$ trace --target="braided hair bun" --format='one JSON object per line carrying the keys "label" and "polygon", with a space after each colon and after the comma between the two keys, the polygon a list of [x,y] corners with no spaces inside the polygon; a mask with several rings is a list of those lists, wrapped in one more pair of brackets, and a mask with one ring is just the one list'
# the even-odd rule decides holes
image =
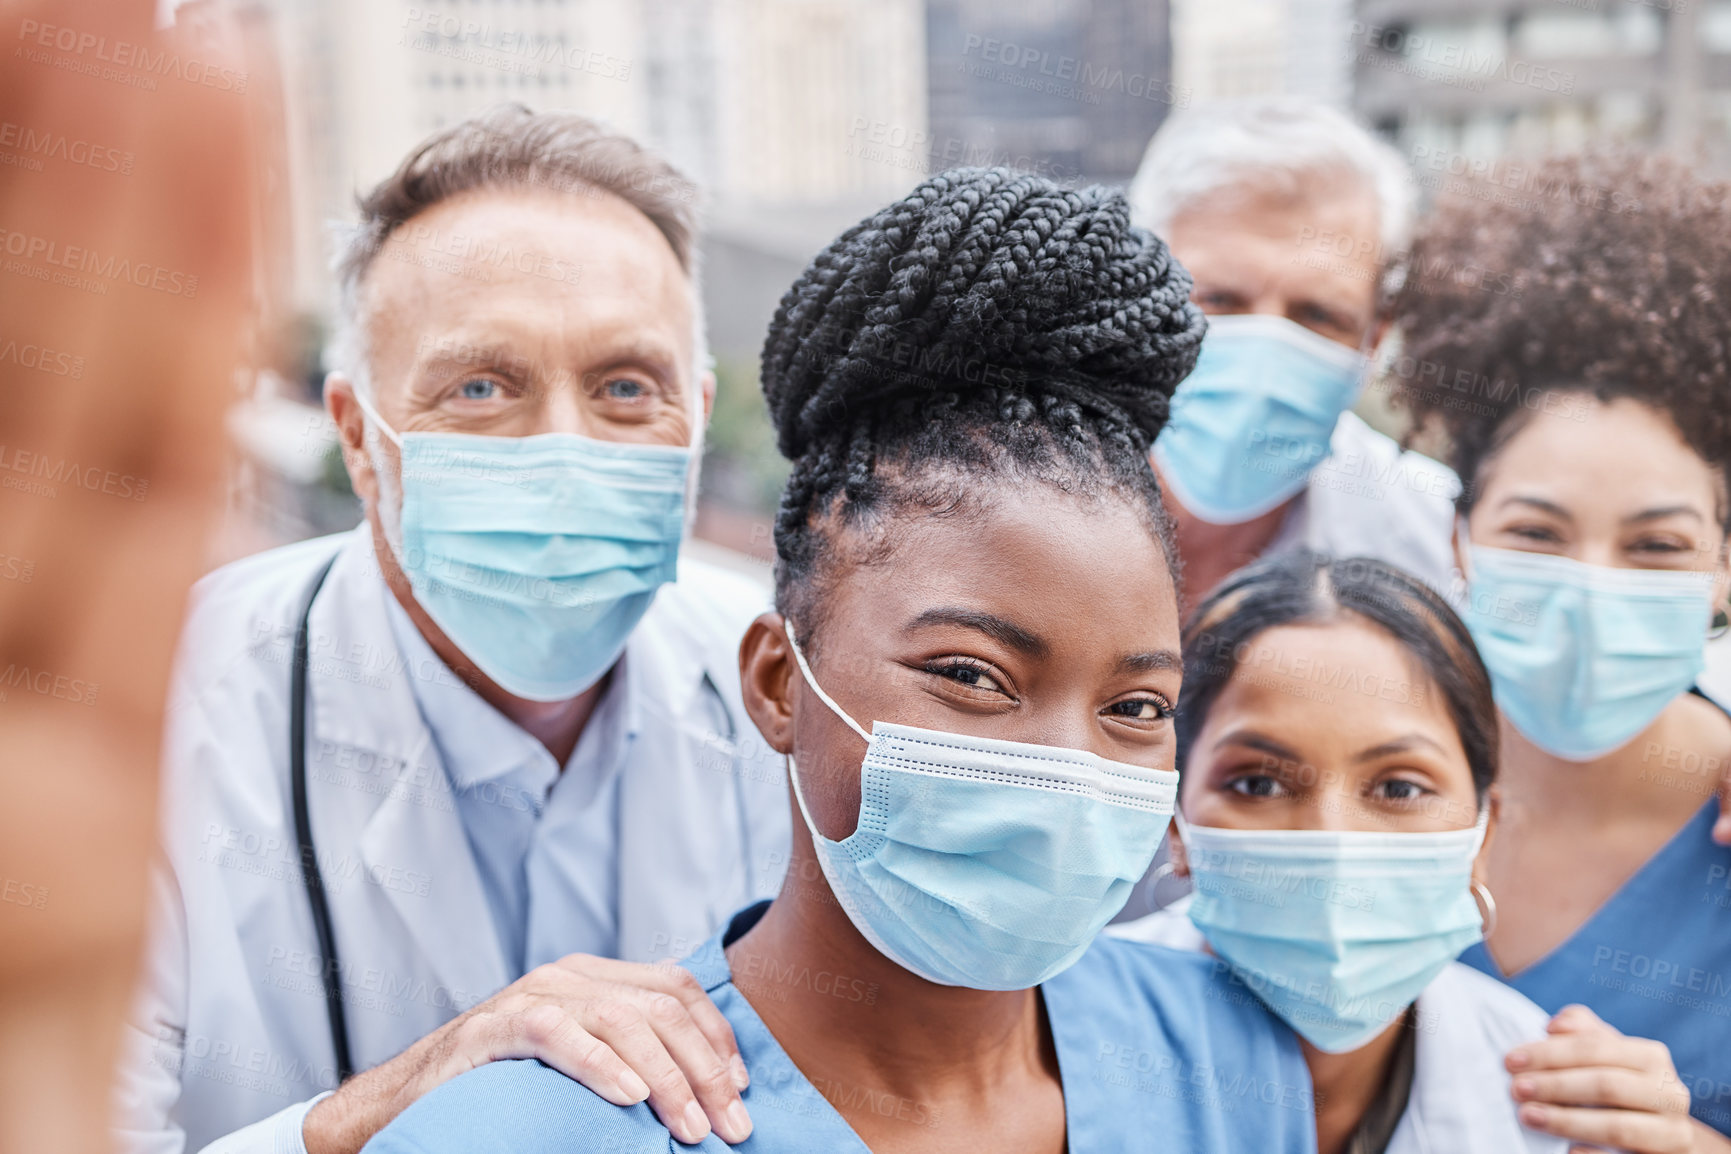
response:
{"label": "braided hair bun", "polygon": [[904,198],[847,231],[818,256],[784,296],[764,344],[762,381],[783,454],[795,460],[892,410],[908,415],[964,403],[971,392],[993,400],[1063,401],[1150,444],[1165,422],[1172,392],[1193,366],[1205,327],[1199,310],[1189,302],[1190,278],[1159,239],[1130,225],[1128,205],[1120,193],[1098,187],[1068,191],[1043,178],[1002,168],[963,168],[933,176]]}
{"label": "braided hair bun", "polygon": [[1170,397],[1197,357],[1206,322],[1188,299],[1192,281],[1158,238],[1132,226],[1123,195],[1100,187],[1069,191],[1041,178],[1001,168],[946,171],[842,235],[812,262],[784,297],[767,332],[761,377],[781,451],[794,462],[776,521],[777,605],[805,631],[820,617],[827,564],[842,537],[871,549],[893,548],[892,519],[924,510],[955,517],[1032,483],[1050,485],[1079,500],[1114,492],[1137,506],[1176,571],[1171,532],[1146,451],[1166,421]]}

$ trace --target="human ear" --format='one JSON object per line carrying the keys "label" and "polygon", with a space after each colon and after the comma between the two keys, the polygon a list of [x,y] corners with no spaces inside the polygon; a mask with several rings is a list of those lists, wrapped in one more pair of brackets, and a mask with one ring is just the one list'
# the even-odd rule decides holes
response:
{"label": "human ear", "polygon": [[761,615],[750,624],[740,645],[739,658],[742,696],[746,711],[770,748],[783,755],[792,753],[793,725],[791,683],[794,660],[780,613],[768,612]]}
{"label": "human ear", "polygon": [[1487,874],[1488,854],[1496,833],[1500,815],[1501,797],[1500,786],[1492,785],[1488,790],[1486,802],[1488,808],[1485,835],[1479,851],[1473,862],[1472,873],[1473,881],[1482,884]]}
{"label": "human ear", "polygon": [[378,497],[378,483],[372,459],[365,446],[365,418],[355,395],[355,384],[341,372],[331,372],[325,379],[323,394],[325,408],[336,427],[341,444],[344,463],[353,491],[368,505],[376,504]]}
{"label": "human ear", "polygon": [[1188,878],[1190,874],[1185,846],[1182,834],[1175,822],[1168,826],[1167,835],[1169,860],[1172,866],[1173,877]]}
{"label": "human ear", "polygon": [[705,371],[700,378],[700,391],[703,423],[707,424],[712,416],[717,390],[717,379],[714,371]]}
{"label": "human ear", "polygon": [[1451,543],[1457,569],[1464,579],[1468,574],[1467,550],[1470,545],[1470,537],[1466,516],[1457,515],[1454,521]]}
{"label": "human ear", "polygon": [[1711,604],[1714,614],[1724,613],[1731,614],[1731,535],[1721,542],[1714,572]]}
{"label": "human ear", "polygon": [[1374,357],[1381,347],[1384,340],[1391,327],[1391,318],[1387,316],[1379,316],[1372,324],[1366,334],[1361,350],[1367,357]]}

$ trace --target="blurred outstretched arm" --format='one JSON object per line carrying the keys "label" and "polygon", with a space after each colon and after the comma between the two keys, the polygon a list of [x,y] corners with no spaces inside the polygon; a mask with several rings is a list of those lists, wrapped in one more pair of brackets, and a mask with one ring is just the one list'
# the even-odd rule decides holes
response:
{"label": "blurred outstretched arm", "polygon": [[183,5],[175,28],[157,30],[155,0],[0,0],[0,297],[0,894],[0,1151],[108,1149],[110,1076],[138,963],[155,820],[160,731],[170,663],[189,584],[204,568],[211,517],[219,506],[224,454],[223,415],[257,326],[256,238],[268,232],[259,179],[258,120],[240,33],[211,0]]}

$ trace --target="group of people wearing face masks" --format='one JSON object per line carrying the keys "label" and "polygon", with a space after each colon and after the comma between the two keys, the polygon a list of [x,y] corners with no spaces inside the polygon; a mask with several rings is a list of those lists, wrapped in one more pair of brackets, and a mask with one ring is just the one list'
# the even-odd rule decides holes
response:
{"label": "group of people wearing face masks", "polygon": [[[1546,161],[1539,187],[1609,189],[1615,196],[1441,203],[1418,226],[1400,158],[1338,113],[1282,100],[1181,112],[1160,131],[1127,195],[993,168],[944,172],[838,237],[787,291],[765,338],[761,384],[790,474],[777,515],[774,605],[739,580],[676,557],[710,398],[691,271],[691,207],[659,160],[577,118],[506,109],[435,136],[367,200],[343,266],[347,325],[327,394],[368,519],[355,534],[255,558],[208,577],[195,603],[171,733],[159,929],[118,1094],[133,1150],[922,1150],[1395,1152],[1731,1149],[1731,829],[1715,796],[1731,752],[1731,719],[1701,685],[1709,636],[1725,629],[1731,513],[1731,192],[1672,162],[1624,156]],[[582,286],[455,278],[412,260],[409,220],[583,260]],[[1349,410],[1372,378],[1446,466],[1376,431]],[[907,366],[993,365],[964,377]]]}

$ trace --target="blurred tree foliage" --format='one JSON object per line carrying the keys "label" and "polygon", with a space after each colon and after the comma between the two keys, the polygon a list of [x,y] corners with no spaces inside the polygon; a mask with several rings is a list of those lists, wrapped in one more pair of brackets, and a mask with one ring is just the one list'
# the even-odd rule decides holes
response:
{"label": "blurred tree foliage", "polygon": [[732,358],[717,360],[717,394],[707,434],[701,489],[702,497],[740,512],[771,518],[790,467],[776,449],[774,433],[760,389],[755,361]]}

